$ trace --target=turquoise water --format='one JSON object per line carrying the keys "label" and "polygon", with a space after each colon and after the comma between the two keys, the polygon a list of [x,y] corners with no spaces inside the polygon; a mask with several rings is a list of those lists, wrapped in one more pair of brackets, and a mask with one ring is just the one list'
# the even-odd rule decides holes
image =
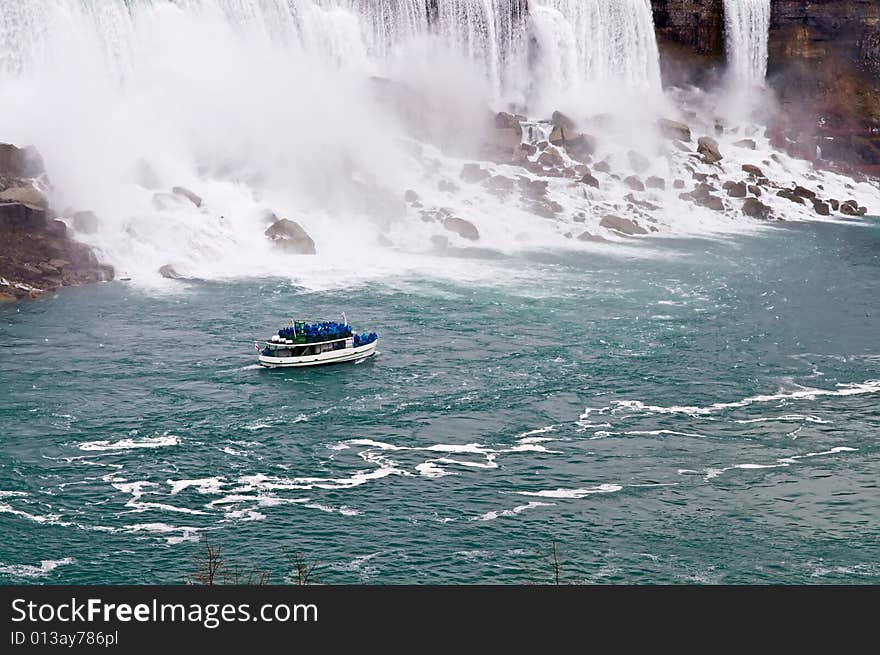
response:
{"label": "turquoise water", "polygon": [[[0,581],[47,583],[177,583],[190,573],[201,536],[221,545],[230,567],[269,569],[274,582],[285,582],[294,550],[320,561],[316,576],[323,583],[526,583],[552,580],[546,553],[556,541],[566,582],[879,583],[880,577],[880,224],[794,225],[728,240],[658,240],[644,247],[646,257],[547,254],[524,257],[481,256],[482,283],[403,276],[339,290],[308,292],[284,280],[194,283],[160,294],[118,283],[64,291],[46,300],[0,308]],[[291,317],[335,320],[344,309],[357,328],[380,333],[379,356],[362,363],[299,371],[256,369],[252,338],[264,338]],[[449,257],[449,268],[472,266],[472,259]]]}

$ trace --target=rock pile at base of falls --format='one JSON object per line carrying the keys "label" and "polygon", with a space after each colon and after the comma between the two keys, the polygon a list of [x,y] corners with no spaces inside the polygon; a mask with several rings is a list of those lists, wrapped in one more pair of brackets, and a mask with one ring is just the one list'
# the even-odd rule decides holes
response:
{"label": "rock pile at base of falls", "polygon": [[0,144],[0,301],[39,297],[47,292],[63,287],[110,280],[115,275],[112,267],[100,264],[90,247],[71,239],[66,223],[56,219],[38,185],[44,175],[42,159],[33,148],[19,148],[10,144]]}
{"label": "rock pile at base of falls", "polygon": [[276,248],[286,253],[311,255],[316,253],[315,243],[305,230],[297,222],[287,219],[281,219],[276,221],[265,230],[265,235],[272,241]]}

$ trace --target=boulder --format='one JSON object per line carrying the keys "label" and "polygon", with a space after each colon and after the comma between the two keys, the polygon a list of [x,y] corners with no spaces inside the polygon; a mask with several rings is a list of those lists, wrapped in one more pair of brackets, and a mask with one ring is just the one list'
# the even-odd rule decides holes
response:
{"label": "boulder", "polygon": [[38,177],[44,173],[44,166],[42,158],[37,150],[31,146],[23,148],[19,148],[11,144],[0,143],[0,177],[31,178]]}
{"label": "boulder", "polygon": [[570,157],[576,160],[583,161],[589,160],[595,152],[597,147],[595,138],[586,134],[579,134],[567,139],[565,143],[565,148]]}
{"label": "boulder", "polygon": [[412,204],[416,203],[420,201],[420,197],[418,193],[411,189],[407,189],[404,194],[404,198],[405,202]]}
{"label": "boulder", "polygon": [[590,242],[607,242],[607,239],[597,235],[595,235],[587,231],[583,231],[577,238],[579,241]]}
{"label": "boulder", "polygon": [[849,216],[858,216],[858,205],[853,201],[846,201],[840,205],[840,213]]}
{"label": "boulder", "polygon": [[467,163],[463,165],[460,175],[461,180],[468,183],[478,183],[490,177],[492,173],[482,168],[479,164],[473,163]]}
{"label": "boulder", "polygon": [[817,194],[813,191],[804,187],[798,185],[791,191],[796,195],[803,198],[808,199],[815,199]]}
{"label": "boulder", "polygon": [[0,192],[0,202],[15,202],[29,205],[33,207],[45,209],[49,206],[43,194],[39,190],[32,186],[21,186],[19,187],[13,187]]}
{"label": "boulder", "polygon": [[687,142],[691,142],[691,132],[689,127],[684,123],[668,119],[662,118],[658,120],[658,126],[662,134],[667,138]]}
{"label": "boulder", "polygon": [[603,160],[593,165],[594,170],[605,173],[610,173],[611,169],[610,165],[607,161]]}
{"label": "boulder", "polygon": [[100,226],[100,222],[96,214],[91,211],[80,211],[74,213],[72,216],[72,221],[74,230],[83,234],[92,234],[97,232]]}
{"label": "boulder", "polygon": [[771,211],[769,207],[756,198],[748,197],[743,203],[742,210],[744,214],[750,217],[768,221],[771,215]]}
{"label": "boulder", "polygon": [[551,167],[564,165],[565,160],[560,151],[555,147],[551,146],[542,153],[537,160],[542,166]]}
{"label": "boulder", "polygon": [[523,176],[517,177],[517,183],[522,191],[523,195],[531,199],[540,199],[545,197],[549,183],[545,180],[533,180]]}
{"label": "boulder", "polygon": [[514,185],[514,180],[505,176],[497,175],[491,177],[483,183],[489,191],[495,195],[505,196],[512,192]]}
{"label": "boulder", "polygon": [[804,203],[803,197],[796,194],[790,189],[782,189],[777,192],[777,196],[784,198],[794,203],[803,205]]}
{"label": "boulder", "polygon": [[551,121],[555,128],[563,129],[567,136],[573,136],[576,132],[576,127],[574,122],[571,118],[559,111],[554,111],[551,118]]}
{"label": "boulder", "polygon": [[727,181],[722,186],[723,189],[727,191],[727,196],[738,198],[744,198],[747,194],[747,187],[745,183],[739,182]]}
{"label": "boulder", "polygon": [[641,227],[636,221],[612,215],[606,215],[600,222],[600,226],[610,229],[622,234],[630,236],[635,235],[643,235],[648,234],[648,231]]}
{"label": "boulder", "polygon": [[627,155],[631,167],[635,172],[640,174],[646,171],[650,168],[651,164],[650,160],[643,155],[633,150],[628,150]]}
{"label": "boulder", "polygon": [[830,208],[828,204],[818,199],[814,198],[812,202],[814,209],[818,215],[825,216],[830,216]]}
{"label": "boulder", "polygon": [[748,188],[749,192],[758,197],[762,196],[762,191],[760,187],[756,185],[752,184],[753,185],[748,185]]}
{"label": "boulder", "polygon": [[840,202],[838,200],[834,199],[830,199],[828,202],[831,207],[832,211],[839,211],[840,206]]}
{"label": "boulder", "polygon": [[681,189],[685,187],[685,183],[684,180],[679,179],[675,179],[673,183],[673,187],[676,189]]}
{"label": "boulder", "polygon": [[167,264],[162,266],[158,270],[159,274],[164,278],[171,279],[181,279],[182,276],[174,269],[172,265]]}
{"label": "boulder", "polygon": [[521,143],[519,147],[521,152],[525,154],[528,157],[534,156],[538,152],[538,148],[534,145],[529,143]]}
{"label": "boulder", "polygon": [[718,143],[714,138],[706,136],[698,138],[698,145],[697,152],[701,155],[704,162],[708,164],[714,164],[720,162],[723,158],[718,147]]}
{"label": "boulder", "polygon": [[521,133],[521,121],[526,119],[526,117],[505,112],[498,112],[494,118],[494,127],[497,129],[519,129]]}
{"label": "boulder", "polygon": [[660,190],[665,190],[666,186],[666,183],[664,179],[657,176],[651,176],[646,179],[645,184],[647,188],[659,189]]}
{"label": "boulder", "polygon": [[264,234],[275,244],[275,247],[287,253],[294,254],[316,254],[315,244],[313,240],[299,224],[288,219],[280,219],[267,228]]}
{"label": "boulder", "polygon": [[637,176],[633,175],[625,178],[623,181],[630,189],[637,191],[645,191],[645,186],[641,180]]}
{"label": "boulder", "polygon": [[587,185],[595,188],[599,188],[599,182],[592,174],[586,173],[580,180],[580,182]]}
{"label": "boulder", "polygon": [[437,184],[438,190],[442,192],[451,193],[457,192],[459,187],[453,182],[449,180],[445,179],[440,179]]}
{"label": "boulder", "polygon": [[756,150],[757,146],[755,140],[747,138],[746,139],[742,139],[733,143],[734,146],[738,147],[752,150]]}
{"label": "boulder", "polygon": [[754,165],[748,164],[744,164],[741,168],[743,172],[748,174],[755,178],[763,178],[764,174],[760,168]]}
{"label": "boulder", "polygon": [[471,222],[454,216],[445,219],[443,223],[444,228],[449,231],[457,234],[463,238],[474,241],[479,240],[479,231]]}
{"label": "boulder", "polygon": [[180,186],[176,186],[172,188],[172,193],[187,199],[197,207],[201,207],[203,201],[202,198],[187,188]]}
{"label": "boulder", "polygon": [[0,203],[0,229],[4,228],[29,229],[27,228],[45,229],[47,225],[47,220],[46,213],[44,209],[32,205],[21,203],[8,202],[6,203]]}

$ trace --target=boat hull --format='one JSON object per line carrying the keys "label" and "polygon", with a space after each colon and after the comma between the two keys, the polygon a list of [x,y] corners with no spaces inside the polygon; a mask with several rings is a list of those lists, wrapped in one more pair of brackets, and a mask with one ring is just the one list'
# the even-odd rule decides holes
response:
{"label": "boat hull", "polygon": [[353,348],[345,348],[322,353],[295,357],[275,357],[263,355],[259,355],[259,365],[268,368],[293,368],[318,366],[353,361],[364,359],[375,354],[378,340],[362,346]]}

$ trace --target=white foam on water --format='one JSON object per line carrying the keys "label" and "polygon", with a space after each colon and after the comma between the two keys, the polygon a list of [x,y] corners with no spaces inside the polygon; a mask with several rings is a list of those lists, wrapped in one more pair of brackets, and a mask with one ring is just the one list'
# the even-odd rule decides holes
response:
{"label": "white foam on water", "polygon": [[815,452],[811,452],[800,455],[795,455],[777,459],[775,463],[769,464],[743,463],[721,468],[708,468],[704,477],[705,482],[715,478],[731,470],[757,470],[766,469],[785,468],[798,463],[799,460],[842,453],[858,452],[858,449],[846,446],[837,446],[825,451]]}
{"label": "white foam on water", "polygon": [[476,521],[485,521],[494,520],[500,517],[508,517],[515,516],[529,509],[540,507],[549,507],[555,505],[552,503],[546,503],[538,501],[530,501],[528,504],[517,506],[511,509],[499,510],[490,511],[482,515],[469,519]]}
{"label": "white foam on water", "polygon": [[225,484],[225,478],[221,477],[209,477],[209,478],[174,480],[167,480],[167,484],[171,486],[171,495],[175,495],[188,488],[195,487],[198,493],[209,494],[220,493],[222,488]]}
{"label": "white foam on water", "polygon": [[624,400],[614,401],[612,405],[600,408],[585,408],[580,418],[585,419],[594,413],[602,415],[610,414],[615,415],[624,413],[661,414],[682,414],[694,417],[709,415],[731,409],[743,408],[755,404],[763,404],[776,402],[785,403],[827,397],[846,397],[880,392],[880,380],[868,380],[861,383],[838,383],[836,389],[804,388],[791,391],[781,391],[775,394],[765,394],[748,397],[738,401],[728,402],[717,402],[707,406],[662,406],[646,404],[637,400]]}
{"label": "white foam on water", "polygon": [[337,513],[344,516],[355,516],[361,514],[358,510],[344,506],[338,507],[317,503],[309,503],[304,506],[306,507],[319,510],[328,513]]}
{"label": "white foam on water", "polygon": [[190,526],[173,526],[166,523],[158,522],[146,523],[129,525],[124,527],[124,531],[135,534],[144,532],[148,533],[164,535],[166,541],[169,545],[173,545],[185,542],[194,542],[198,541],[199,528]]}
{"label": "white foam on water", "polygon": [[118,451],[145,448],[151,449],[178,445],[180,442],[180,437],[166,434],[153,437],[147,437],[139,439],[127,438],[112,442],[108,440],[93,441],[80,443],[78,447],[80,450],[93,452]]}
{"label": "white foam on water", "polygon": [[821,424],[831,424],[831,421],[826,420],[812,415],[796,414],[787,414],[776,417],[765,417],[750,419],[743,419],[737,420],[734,422],[744,424],[770,422],[797,422],[801,421],[810,423]]}
{"label": "white foam on water", "polygon": [[416,465],[415,469],[422,476],[430,478],[437,478],[452,475],[459,475],[456,473],[448,471],[438,466],[436,461],[429,461]]}
{"label": "white foam on water", "polygon": [[574,489],[568,489],[560,488],[553,490],[546,490],[534,492],[521,491],[516,493],[521,495],[563,499],[579,499],[594,494],[616,493],[624,488],[621,485],[604,483],[594,487]]}
{"label": "white foam on water", "polygon": [[27,578],[31,579],[45,577],[60,566],[69,565],[75,563],[76,559],[67,557],[57,560],[42,560],[39,566],[20,564],[6,564],[0,563],[0,575],[7,575],[16,578]]}

